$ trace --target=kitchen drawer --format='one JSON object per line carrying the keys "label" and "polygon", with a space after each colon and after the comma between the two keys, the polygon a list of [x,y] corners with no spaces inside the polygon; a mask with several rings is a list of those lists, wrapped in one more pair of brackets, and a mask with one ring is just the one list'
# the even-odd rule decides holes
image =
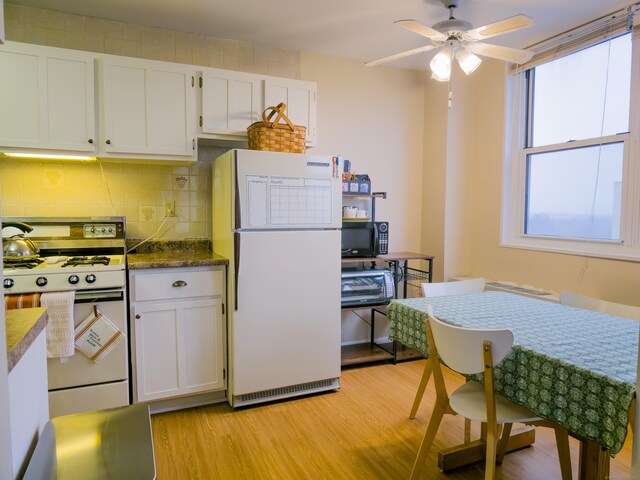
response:
{"label": "kitchen drawer", "polygon": [[137,273],[132,276],[132,301],[163,300],[184,298],[222,296],[224,291],[224,276],[222,270],[214,270],[194,271],[177,269],[170,271],[165,271],[158,273]]}

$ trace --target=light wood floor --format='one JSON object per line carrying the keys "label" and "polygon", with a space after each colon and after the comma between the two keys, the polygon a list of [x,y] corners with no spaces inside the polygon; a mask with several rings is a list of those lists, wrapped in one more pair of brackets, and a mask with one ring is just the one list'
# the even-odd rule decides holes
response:
{"label": "light wood floor", "polygon": [[[321,479],[396,480],[408,478],[419,444],[426,429],[434,399],[431,382],[416,419],[409,421],[408,416],[424,364],[424,359],[395,365],[385,364],[343,370],[340,391],[242,409],[234,411],[226,403],[155,415],[152,424],[158,479],[291,480]],[[553,430],[539,428],[536,432],[536,442],[533,447],[509,454],[497,469],[496,479],[551,480],[560,478]],[[483,464],[462,468],[448,474],[440,473],[436,466],[436,450],[457,444],[462,440],[463,419],[447,415],[444,419],[429,458],[424,466],[422,479],[483,479]],[[611,478],[628,478],[631,442],[629,438],[623,451],[612,460]],[[577,478],[578,443],[571,438],[571,450],[574,478]],[[448,387],[455,388],[462,380],[449,373],[446,377]]]}

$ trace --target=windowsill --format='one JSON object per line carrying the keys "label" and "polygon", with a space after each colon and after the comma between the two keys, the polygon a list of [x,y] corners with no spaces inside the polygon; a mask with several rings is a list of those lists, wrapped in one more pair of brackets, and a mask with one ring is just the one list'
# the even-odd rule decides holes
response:
{"label": "windowsill", "polygon": [[558,245],[563,242],[560,240],[553,240],[546,244],[541,244],[541,240],[532,241],[525,239],[518,239],[499,243],[500,247],[528,250],[549,253],[572,255],[584,257],[636,262],[640,262],[640,250],[628,248],[618,245],[614,246],[591,243],[587,243],[576,245],[572,241],[572,245]]}

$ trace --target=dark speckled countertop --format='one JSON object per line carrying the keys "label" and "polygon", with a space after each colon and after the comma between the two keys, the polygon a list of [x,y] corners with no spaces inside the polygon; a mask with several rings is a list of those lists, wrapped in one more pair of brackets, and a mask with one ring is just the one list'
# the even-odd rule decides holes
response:
{"label": "dark speckled countertop", "polygon": [[[206,240],[185,240],[183,241],[156,241],[148,242],[136,248],[135,253],[127,253],[127,262],[129,270],[140,269],[171,268],[228,265],[228,259],[212,252],[210,242]],[[135,240],[128,240],[128,249],[135,245]]]}
{"label": "dark speckled countertop", "polygon": [[37,308],[30,308],[7,310],[5,312],[8,372],[10,372],[46,326],[48,318],[45,307],[39,307]]}
{"label": "dark speckled countertop", "polygon": [[134,254],[127,254],[127,261],[129,270],[140,269],[169,268],[190,267],[224,265],[228,265],[227,259],[210,251],[165,251],[161,252]]}

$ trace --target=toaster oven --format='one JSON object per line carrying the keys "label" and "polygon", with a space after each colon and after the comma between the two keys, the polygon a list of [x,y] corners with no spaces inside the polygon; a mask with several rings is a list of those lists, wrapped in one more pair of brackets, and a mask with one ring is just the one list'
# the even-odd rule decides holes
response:
{"label": "toaster oven", "polygon": [[395,293],[393,273],[387,269],[379,269],[357,270],[343,270],[341,281],[341,307],[370,305],[374,306],[387,304],[395,297]]}

